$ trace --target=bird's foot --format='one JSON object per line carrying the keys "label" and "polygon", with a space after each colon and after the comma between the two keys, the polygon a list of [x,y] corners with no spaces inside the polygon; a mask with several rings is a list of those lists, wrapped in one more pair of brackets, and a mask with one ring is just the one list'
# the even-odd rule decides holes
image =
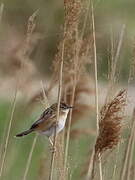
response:
{"label": "bird's foot", "polygon": [[50,148],[51,153],[55,153],[56,151],[56,147],[52,146]]}
{"label": "bird's foot", "polygon": [[50,147],[50,151],[53,153],[57,152],[56,151],[56,147],[54,147],[54,144],[51,138],[49,136]]}

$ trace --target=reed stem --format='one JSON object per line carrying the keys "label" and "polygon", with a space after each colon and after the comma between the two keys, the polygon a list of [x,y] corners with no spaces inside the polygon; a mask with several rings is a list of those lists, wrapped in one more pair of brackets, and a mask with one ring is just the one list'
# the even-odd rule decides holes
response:
{"label": "reed stem", "polygon": [[24,175],[22,180],[26,180],[27,178],[28,172],[30,167],[32,156],[36,143],[38,135],[37,133],[36,136],[34,138],[31,149],[29,154],[28,159],[25,170]]}
{"label": "reed stem", "polygon": [[1,165],[0,170],[0,178],[2,178],[2,175],[4,167],[6,157],[8,145],[9,143],[10,133],[13,120],[15,109],[16,105],[17,93],[17,87],[15,93],[13,100],[12,106],[11,115],[9,122],[7,133],[5,142],[3,156]]}

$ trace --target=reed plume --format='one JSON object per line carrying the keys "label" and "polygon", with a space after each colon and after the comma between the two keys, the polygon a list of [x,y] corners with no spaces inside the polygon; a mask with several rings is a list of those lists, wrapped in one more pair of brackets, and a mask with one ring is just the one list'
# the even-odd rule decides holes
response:
{"label": "reed plume", "polygon": [[[120,141],[121,135],[122,121],[124,117],[124,110],[126,103],[126,90],[121,90],[116,96],[115,98],[114,98],[109,102],[104,105],[100,112],[99,127],[99,132],[98,136],[96,140],[95,147],[92,160],[93,164],[91,177],[94,178],[94,173],[96,160],[102,157],[103,153],[108,150],[111,150],[117,146]],[[90,165],[89,166],[90,168]]]}
{"label": "reed plume", "polygon": [[112,149],[119,143],[121,135],[122,121],[124,116],[123,111],[126,104],[126,90],[121,90],[113,100],[109,103],[105,104],[101,110],[100,114],[99,129],[99,134],[96,141],[95,148],[95,153],[97,157],[99,153],[101,154],[105,151],[109,149]]}

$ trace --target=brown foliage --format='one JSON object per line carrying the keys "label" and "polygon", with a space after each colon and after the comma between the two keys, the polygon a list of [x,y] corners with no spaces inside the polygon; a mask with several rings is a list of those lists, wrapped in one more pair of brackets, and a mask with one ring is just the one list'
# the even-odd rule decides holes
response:
{"label": "brown foliage", "polygon": [[118,93],[118,94],[111,102],[104,105],[100,113],[101,115],[99,125],[99,134],[96,142],[95,149],[95,154],[97,155],[102,153],[108,149],[111,149],[117,145],[120,139],[121,130],[122,124],[122,120],[124,116],[123,113],[123,109],[126,104],[126,90],[123,90]]}

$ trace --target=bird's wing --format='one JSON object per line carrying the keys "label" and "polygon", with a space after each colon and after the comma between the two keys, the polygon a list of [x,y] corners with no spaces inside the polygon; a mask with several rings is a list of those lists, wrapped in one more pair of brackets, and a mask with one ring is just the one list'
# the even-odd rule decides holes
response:
{"label": "bird's wing", "polygon": [[39,127],[44,124],[45,127],[45,123],[47,126],[48,122],[49,121],[51,121],[49,120],[54,118],[55,120],[56,114],[52,112],[54,111],[50,108],[47,108],[41,115],[39,119],[33,124],[32,125],[30,129],[35,129]]}
{"label": "bird's wing", "polygon": [[53,127],[56,127],[56,114],[53,115],[55,116],[51,116],[48,120],[47,118],[46,121],[43,121],[38,125],[37,130],[44,131],[48,130]]}

